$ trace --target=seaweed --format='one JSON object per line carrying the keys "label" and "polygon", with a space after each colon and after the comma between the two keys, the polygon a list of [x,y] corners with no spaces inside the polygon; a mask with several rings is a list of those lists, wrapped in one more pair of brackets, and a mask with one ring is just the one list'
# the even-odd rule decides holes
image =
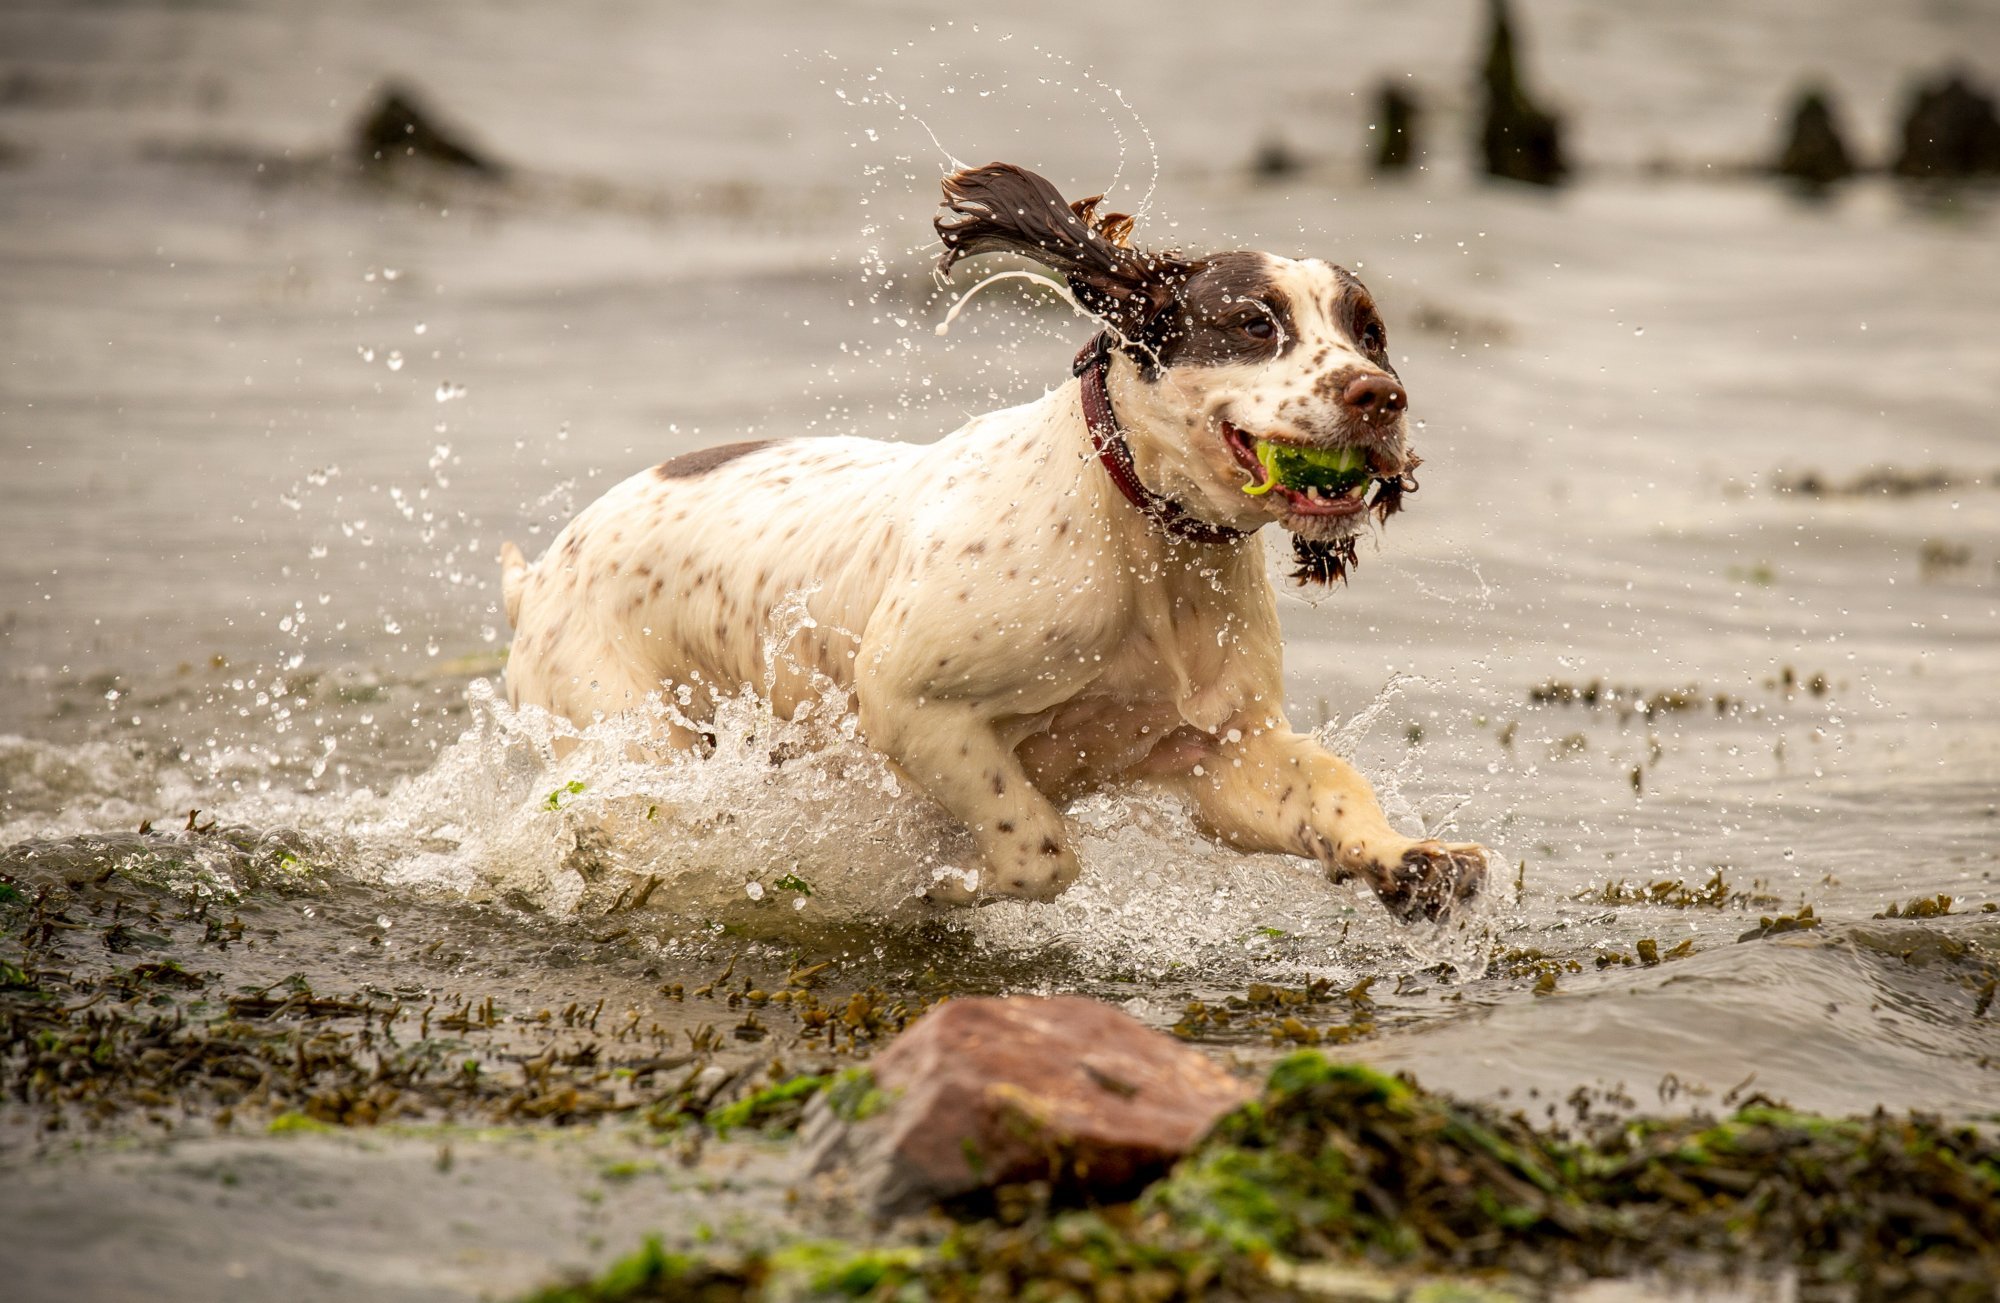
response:
{"label": "seaweed", "polygon": [[1469,1270],[1499,1269],[1531,1278],[1763,1264],[1791,1266],[1809,1280],[1852,1283],[1871,1296],[1978,1297],[2000,1267],[2000,1145],[1969,1127],[1955,1128],[1923,1116],[1832,1119],[1794,1112],[1755,1098],[1730,1118],[1608,1122],[1583,1140],[1559,1140],[1511,1117],[1423,1092],[1410,1081],[1303,1051],[1276,1066],[1263,1096],[1224,1120],[1197,1152],[1144,1196],[1143,1203],[1237,1251]]}
{"label": "seaweed", "polygon": [[925,1246],[870,1246],[812,1239],[767,1251],[694,1255],[668,1252],[656,1236],[595,1278],[580,1278],[535,1294],[524,1303],[676,1303],[743,1303],[765,1299],[924,1299],[947,1303],[994,1299],[1054,1300],[1093,1297],[1156,1303],[1253,1297],[1278,1301],[1300,1296],[1271,1284],[1257,1289],[1257,1270],[1249,1263],[1228,1263],[1207,1246],[1174,1244],[1136,1226],[1129,1208],[1037,1214],[1021,1225],[991,1220],[955,1225],[938,1244]]}
{"label": "seaweed", "polygon": [[1822,921],[1809,903],[1801,906],[1795,914],[1761,917],[1757,926],[1741,934],[1738,938],[1739,942],[1762,939],[1771,936],[1820,928]]}
{"label": "seaweed", "polygon": [[1724,869],[1717,867],[1706,881],[1697,886],[1691,886],[1682,878],[1661,878],[1648,884],[1628,883],[1622,879],[1609,880],[1600,886],[1587,888],[1572,896],[1573,900],[1608,905],[1656,905],[1679,909],[1744,907],[1776,904],[1780,898],[1768,892],[1762,881],[1754,881],[1748,889],[1735,888],[1728,882]]}
{"label": "seaweed", "polygon": [[1956,570],[1965,568],[1971,564],[1973,557],[1972,549],[1968,546],[1934,538],[1924,540],[1919,552],[1919,567],[1921,575],[1926,579],[1934,579]]}
{"label": "seaweed", "polygon": [[1876,919],[1927,919],[1945,916],[1951,914],[1954,899],[1950,894],[1940,893],[1934,896],[1915,898],[1900,907],[1893,902],[1883,911],[1872,915]]}
{"label": "seaweed", "polygon": [[[143,857],[171,853],[191,839],[230,847],[231,829],[17,846],[12,852],[42,880],[28,884],[8,875],[0,917],[0,1124],[52,1144],[67,1132],[227,1130],[294,1116],[330,1126],[464,1119],[500,1124],[568,1125],[625,1116],[662,1130],[681,1131],[717,1112],[722,1125],[783,1131],[795,1121],[806,1096],[765,1093],[734,1105],[720,1088],[747,1081],[744,1062],[717,1080],[701,1075],[712,1059],[766,1044],[860,1058],[928,1007],[935,997],[892,995],[874,987],[825,993],[833,965],[797,962],[766,976],[737,975],[735,962],[690,992],[682,982],[651,986],[659,1002],[697,1006],[670,1029],[646,1020],[643,1003],[614,1012],[598,997],[542,1009],[508,1009],[499,993],[434,991],[423,974],[459,968],[443,937],[421,949],[378,953],[394,974],[392,986],[322,991],[301,971],[272,980],[263,929],[214,912],[218,903],[259,916],[264,901],[233,893],[186,899],[141,878],[133,866]],[[237,849],[247,864],[292,852],[254,837]],[[702,1003],[735,1015],[702,1022]],[[806,1075],[831,1078],[831,1064]]]}
{"label": "seaweed", "polygon": [[[581,1280],[535,1295],[535,1303],[611,1303],[615,1300],[833,1297],[877,1299],[1108,1298],[1151,1299],[1327,1297],[1329,1281],[1366,1298],[1509,1298],[1507,1281],[1535,1282],[1532,1293],[1581,1278],[1653,1273],[1688,1282],[1730,1273],[1791,1271],[1808,1291],[1840,1285],[1867,1299],[1986,1299],[2000,1264],[2000,1142],[1922,1115],[1838,1119],[1799,1113],[1756,1095],[1727,1118],[1650,1119],[1578,1110],[1580,1136],[1539,1130],[1520,1117],[1426,1092],[1409,1079],[1302,1050],[1277,1063],[1260,1097],[1222,1119],[1194,1152],[1130,1203],[1065,1208],[1047,1186],[1004,1189],[978,1211],[959,1207],[943,1231],[890,1247],[814,1240],[774,1250],[678,1256],[653,1240],[594,1280]],[[853,1073],[829,1089],[866,1090],[866,1073]]]}
{"label": "seaweed", "polygon": [[831,1076],[816,1074],[803,1074],[782,1079],[706,1114],[705,1122],[720,1138],[739,1128],[755,1128],[766,1134],[782,1134],[796,1129],[808,1102],[831,1084]]}
{"label": "seaweed", "polygon": [[1402,1079],[1305,1051],[1276,1065],[1264,1096],[1220,1122],[1200,1149],[1145,1196],[1145,1203],[1235,1252],[1317,1258],[1355,1256],[1396,1264],[1434,1253],[1445,1266],[1471,1264],[1509,1238],[1546,1222],[1565,1232],[1580,1226],[1581,1213],[1564,1194],[1555,1159],[1524,1125],[1501,1122],[1425,1095]]}
{"label": "seaweed", "polygon": [[[1230,995],[1218,1001],[1190,1000],[1170,1031],[1185,1041],[1239,1041],[1262,1034],[1275,1044],[1307,1045],[1350,1042],[1373,1034],[1377,1030],[1370,991],[1376,980],[1369,976],[1345,988],[1328,979],[1316,978],[1297,988],[1261,983],[1248,984],[1242,995]],[[1330,1013],[1344,1014],[1344,1020],[1307,1023],[1304,1019]]]}
{"label": "seaweed", "polygon": [[[1869,496],[1904,497],[1979,485],[1981,481],[1978,476],[1941,468],[1909,469],[1892,466],[1879,466],[1861,472],[1846,481],[1836,481],[1816,472],[1777,476],[1773,487],[1779,492],[1814,497],[1856,497]],[[2000,475],[1993,475],[1986,482],[2000,487]]]}
{"label": "seaweed", "polygon": [[1615,950],[1600,951],[1596,958],[1597,968],[1604,969],[1615,965],[1652,967],[1689,956],[1695,951],[1693,938],[1684,939],[1665,951],[1660,950],[1658,941],[1653,938],[1640,938],[1635,942],[1633,954]]}
{"label": "seaweed", "polygon": [[1595,679],[1583,684],[1550,679],[1529,690],[1529,702],[1536,705],[1577,705],[1614,710],[1622,721],[1637,715],[1649,721],[1663,714],[1692,712],[1710,706],[1716,714],[1728,714],[1741,709],[1741,703],[1726,694],[1716,693],[1705,697],[1697,686],[1652,691],[1628,686],[1609,685]]}
{"label": "seaweed", "polygon": [[617,1261],[596,1278],[582,1278],[535,1293],[526,1303],[639,1303],[643,1300],[674,1300],[689,1303],[733,1303],[753,1298],[767,1274],[755,1259],[740,1264],[667,1252],[658,1237],[648,1237],[639,1250]]}
{"label": "seaweed", "polygon": [[835,1075],[826,1087],[826,1100],[835,1116],[848,1123],[864,1121],[880,1112],[890,1101],[890,1095],[876,1083],[873,1072],[865,1068],[852,1068]]}

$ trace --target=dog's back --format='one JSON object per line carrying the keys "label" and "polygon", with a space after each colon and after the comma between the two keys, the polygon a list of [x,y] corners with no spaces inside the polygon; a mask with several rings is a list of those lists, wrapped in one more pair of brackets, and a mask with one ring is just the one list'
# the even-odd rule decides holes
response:
{"label": "dog's back", "polygon": [[[515,633],[506,674],[511,702],[545,707],[579,725],[643,705],[649,695],[681,685],[728,695],[750,684],[784,715],[819,692],[814,676],[851,688],[858,640],[909,546],[951,521],[925,519],[926,511],[958,519],[967,511],[1006,514],[1007,501],[988,502],[997,449],[983,446],[975,424],[935,445],[911,446],[858,438],[821,438],[708,448],[662,463],[615,486],[562,530],[541,559],[531,565],[510,542],[502,556],[504,605]],[[807,608],[787,621],[783,603],[795,594],[807,595]],[[698,700],[691,714],[705,716],[707,701]]]}
{"label": "dog's back", "polygon": [[[616,486],[567,525],[536,565],[524,565],[517,550],[507,562],[502,586],[515,635],[506,672],[510,701],[546,707],[578,724],[643,705],[648,696],[672,684],[708,685],[725,694],[748,682],[764,688],[764,646],[777,602],[813,579],[832,589],[817,606],[866,614],[890,557],[884,530],[860,537],[875,483],[894,478],[897,447],[861,440],[819,440],[707,449],[651,467]],[[787,650],[793,659],[827,673],[852,651],[852,640],[825,626],[802,630]]]}

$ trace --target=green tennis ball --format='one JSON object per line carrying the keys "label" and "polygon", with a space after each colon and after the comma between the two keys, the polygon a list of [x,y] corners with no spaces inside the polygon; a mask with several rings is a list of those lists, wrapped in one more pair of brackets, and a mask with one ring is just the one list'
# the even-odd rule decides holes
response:
{"label": "green tennis ball", "polygon": [[1266,479],[1260,484],[1244,486],[1243,492],[1253,496],[1261,496],[1280,484],[1297,491],[1316,487],[1333,496],[1341,495],[1370,478],[1364,453],[1355,447],[1325,448],[1276,443],[1259,438],[1253,445],[1253,453],[1266,470]]}

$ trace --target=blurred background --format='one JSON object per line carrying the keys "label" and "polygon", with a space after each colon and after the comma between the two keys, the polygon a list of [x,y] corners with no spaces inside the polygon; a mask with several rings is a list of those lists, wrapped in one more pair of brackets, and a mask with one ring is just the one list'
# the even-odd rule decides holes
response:
{"label": "blurred background", "polygon": [[[898,3],[100,3],[6,3],[0,28],[0,839],[127,826],[172,806],[337,830],[353,797],[423,771],[467,723],[466,684],[500,668],[496,549],[510,537],[534,554],[572,512],[628,473],[707,442],[841,432],[919,441],[1059,383],[1089,326],[1018,282],[995,288],[944,338],[929,219],[951,162],[1015,161],[1138,217],[1140,242],[1321,256],[1354,267],[1378,295],[1422,431],[1423,487],[1346,589],[1286,598],[1293,715],[1337,728],[1406,819],[1492,842],[1521,871],[1509,926],[1585,956],[1597,938],[1664,926],[1573,903],[1611,878],[1761,881],[1765,900],[1862,917],[1919,892],[1993,901],[2000,765],[2000,245],[1994,238],[2000,5],[1976,0],[1516,4],[1507,22],[1486,3],[1010,5],[1003,15]],[[1884,1032],[1882,1093],[1917,1076],[1951,1099],[1991,1079],[1959,1009]],[[1348,935],[1323,915],[1284,920],[1298,962],[1332,963]],[[1157,912],[1127,938],[1161,968],[1186,958]],[[1753,1024],[1782,1039],[1818,997]],[[1065,935],[1082,944],[1113,925],[1079,913]]]}
{"label": "blurred background", "polygon": [[[1672,527],[1784,467],[1844,476],[1868,464],[1988,466],[1996,282],[1989,193],[1864,178],[1811,193],[1761,174],[1783,154],[1800,91],[1824,87],[1851,167],[1880,172],[1897,159],[1916,89],[2000,46],[2000,7],[1949,0],[1640,6],[1540,0],[1513,16],[1526,112],[1555,115],[1557,174],[1530,117],[1510,158],[1561,187],[1482,180],[1492,18],[1483,0],[1434,5],[1161,5],[1145,19],[1029,4],[988,22],[904,4],[307,5],[290,3],[38,5],[0,6],[0,421],[13,471],[0,486],[0,636],[12,676],[37,666],[133,674],[213,653],[262,660],[278,645],[388,663],[491,646],[493,553],[501,535],[555,522],[609,478],[711,438],[837,430],[928,440],[980,408],[1038,393],[1085,327],[1054,312],[1025,332],[988,310],[981,335],[935,341],[929,217],[947,161],[1015,160],[1142,215],[1141,239],[1320,255],[1356,267],[1386,301],[1428,435],[1433,485],[1397,546],[1495,548],[1528,565],[1597,563],[1607,508],[1621,527]],[[426,116],[416,157],[363,133],[388,94]],[[1725,551],[1767,503],[1714,512]],[[17,689],[0,702],[0,724],[19,729],[41,707]],[[1521,548],[1520,530],[1561,503],[1569,523]],[[1388,127],[1403,148],[1400,170],[1379,169]],[[1409,584],[1371,575],[1363,601]],[[476,155],[430,149],[434,128]],[[1414,110],[1406,130],[1384,87]]]}

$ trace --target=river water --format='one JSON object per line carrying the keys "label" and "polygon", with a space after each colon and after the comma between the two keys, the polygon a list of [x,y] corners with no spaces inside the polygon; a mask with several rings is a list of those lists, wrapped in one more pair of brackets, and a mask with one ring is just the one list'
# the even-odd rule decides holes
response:
{"label": "river water", "polygon": [[[587,987],[589,942],[622,905],[618,947],[668,976],[711,972],[734,954],[830,958],[891,986],[943,961],[960,989],[1089,990],[1163,1026],[1250,983],[1377,980],[1371,1057],[1465,1094],[1515,1099],[1593,1085],[1673,1107],[1753,1086],[1805,1107],[2000,1112],[2000,1011],[1989,1010],[2000,901],[2000,252],[1992,194],[1916,195],[1872,179],[1812,203],[1737,167],[1771,149],[1783,97],[1807,73],[1838,86],[1864,152],[1881,150],[1906,75],[2000,43],[2000,9],[1956,4],[1689,5],[1617,16],[1576,0],[1525,12],[1530,70],[1575,122],[1584,182],[1556,194],[1473,183],[1460,150],[1476,6],[1157,6],[1148,21],[1045,4],[993,21],[927,19],[908,6],[319,6],[254,0],[234,5],[7,6],[0,31],[0,846],[0,868],[30,883],[80,837],[212,819],[289,839],[284,884],[257,888],[272,929],[326,983],[364,916],[419,986],[465,977]],[[1297,862],[1218,851],[1175,809],[1116,793],[1076,807],[1086,874],[1062,901],[928,917],[906,898],[954,833],[860,745],[773,762],[788,729],[745,700],[725,714],[717,757],[668,769],[628,763],[613,731],[554,765],[543,723],[496,703],[499,543],[538,549],[573,511],[634,469],[715,441],[848,432],[919,442],[1060,382],[1086,325],[1003,287],[940,339],[927,224],[946,155],[1014,160],[1140,213],[1139,239],[1321,255],[1356,268],[1378,294],[1422,430],[1423,486],[1343,590],[1285,598],[1290,704],[1373,775],[1399,819],[1496,848],[1495,891],[1452,929],[1406,929]],[[349,121],[384,76],[403,75],[513,170],[505,181],[365,178],[338,157]],[[1393,73],[1425,97],[1432,165],[1396,182],[1363,171],[1370,85]],[[172,863],[175,891],[239,891],[241,864],[159,843],[120,862]],[[429,966],[402,921],[480,938],[455,971]],[[1247,160],[1277,134],[1305,168],[1260,184]],[[1844,491],[1875,467],[1941,474],[1909,491]],[[1267,1054],[1269,1035],[1195,1029],[1225,1054]],[[1943,892],[1951,911],[1916,923],[1873,916]],[[1808,905],[1822,926],[1738,942]],[[552,935],[566,948],[561,978],[535,971]]]}

